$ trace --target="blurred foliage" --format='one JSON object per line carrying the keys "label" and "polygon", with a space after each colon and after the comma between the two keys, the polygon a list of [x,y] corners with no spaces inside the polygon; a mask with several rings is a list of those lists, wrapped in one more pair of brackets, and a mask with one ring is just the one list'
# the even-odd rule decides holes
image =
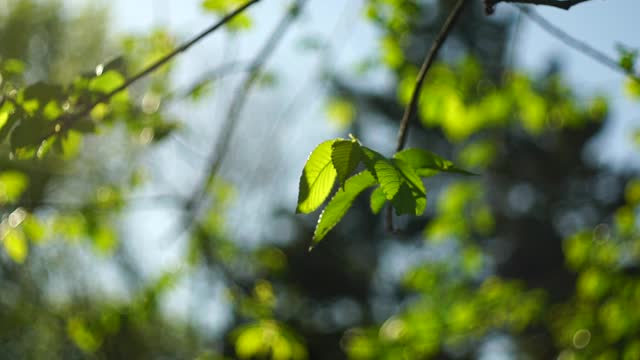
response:
{"label": "blurred foliage", "polygon": [[[407,149],[388,157],[363,145],[380,118],[394,127],[413,90],[418,63],[452,5],[450,1],[368,0],[363,15],[379,32],[379,48],[362,63],[360,77],[378,71],[392,79],[383,93],[352,86],[338,76],[332,79],[335,92],[325,101],[327,118],[351,137],[324,141],[312,152],[301,174],[297,211],[311,214],[329,199],[318,220],[276,209],[270,227],[278,236],[258,234],[252,247],[227,230],[234,204],[246,196],[222,176],[217,176],[195,200],[174,194],[145,197],[160,176],[148,170],[148,157],[189,126],[170,110],[173,104],[192,106],[211,97],[212,79],[200,79],[184,97],[174,91],[175,66],[169,63],[125,90],[105,99],[129,78],[174,49],[181,42],[162,27],[109,40],[105,9],[93,6],[66,14],[60,1],[10,0],[0,4],[0,208],[0,305],[0,358],[183,359],[478,359],[503,338],[508,345],[502,351],[514,358],[557,359],[640,359],[640,232],[637,219],[640,203],[640,182],[632,172],[622,174],[589,159],[584,150],[608,119],[609,105],[603,96],[578,97],[555,67],[535,76],[508,67],[506,42],[513,27],[512,18],[485,18],[479,1],[466,11],[449,39],[441,60],[428,74]],[[132,208],[146,204],[152,209],[173,208],[179,231],[165,230],[170,242],[181,242],[183,250],[176,250],[179,266],[167,266],[157,273],[147,270],[139,240],[125,224],[134,218],[142,233],[157,227],[131,215]],[[245,1],[202,0],[202,10],[218,18]],[[619,65],[632,76],[637,72],[637,50],[619,46]],[[385,234],[381,209],[392,205],[401,234]],[[281,84],[273,72],[265,72],[259,80],[266,94]],[[228,32],[251,29],[251,19],[244,14],[225,27]],[[639,83],[630,76],[626,87],[631,97],[640,97]],[[304,47],[321,52],[324,42],[306,37]],[[189,309],[186,316],[177,316],[170,304],[176,300]],[[214,332],[204,321],[221,317],[225,316]],[[252,186],[271,194],[260,178]],[[268,151],[245,144],[252,153]],[[233,164],[247,174],[245,164]]]}

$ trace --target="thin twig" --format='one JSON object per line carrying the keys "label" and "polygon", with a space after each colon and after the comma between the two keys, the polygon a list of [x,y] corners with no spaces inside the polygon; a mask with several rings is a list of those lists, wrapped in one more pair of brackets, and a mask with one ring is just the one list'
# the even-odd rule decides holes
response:
{"label": "thin twig", "polygon": [[519,4],[539,5],[555,7],[561,9],[568,10],[572,7],[581,3],[585,2],[590,0],[531,0],[485,0],[485,6],[487,14],[492,14],[496,5],[501,2]]}
{"label": "thin twig", "polygon": [[261,0],[250,0],[225,16],[217,22],[177,48],[135,75],[127,79],[123,84],[111,91],[101,96],[96,100],[78,111],[66,116],[62,116],[55,121],[50,132],[45,135],[39,142],[46,141],[49,137],[68,129],[83,117],[88,115],[98,104],[108,102],[112,97],[126,89],[134,83],[150,74],[171,60],[179,54],[187,50],[192,46],[227,23],[246,9]]}
{"label": "thin twig", "polygon": [[568,46],[580,52],[612,70],[622,74],[628,76],[634,80],[640,82],[640,78],[630,70],[621,66],[619,62],[600,51],[592,47],[585,42],[578,39],[570,35],[553,24],[534,11],[522,6],[516,6],[519,10],[533,22],[537,24],[540,28],[556,38]]}
{"label": "thin twig", "polygon": [[[396,152],[401,151],[405,145],[408,133],[409,124],[411,120],[415,115],[419,101],[423,83],[424,83],[427,73],[432,65],[439,51],[449,34],[455,22],[459,16],[467,0],[458,0],[443,26],[426,56],[425,59],[417,76],[412,95],[409,103],[406,107],[399,127],[397,138]],[[387,231],[394,232],[392,209],[389,205],[386,210],[386,217]]]}

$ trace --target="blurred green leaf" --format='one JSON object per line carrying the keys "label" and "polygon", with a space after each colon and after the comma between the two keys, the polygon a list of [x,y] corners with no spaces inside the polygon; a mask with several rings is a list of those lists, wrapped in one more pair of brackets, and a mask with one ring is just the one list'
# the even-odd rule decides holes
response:
{"label": "blurred green leaf", "polygon": [[19,199],[22,194],[27,188],[29,183],[26,175],[20,172],[12,170],[0,172],[0,203],[13,202]]}
{"label": "blurred green leaf", "polygon": [[124,76],[120,73],[114,70],[110,70],[103,73],[95,78],[91,79],[89,83],[89,90],[100,93],[105,94],[109,93],[121,86],[125,81]]}
{"label": "blurred green leaf", "polygon": [[343,129],[349,126],[353,121],[355,117],[356,111],[354,105],[349,101],[345,99],[336,98],[329,101],[326,107],[326,113],[329,119],[339,127],[337,128]]}
{"label": "blurred green leaf", "polygon": [[2,236],[2,243],[8,256],[14,261],[20,264],[24,262],[28,254],[29,250],[27,240],[23,233],[20,229],[12,228],[7,228]]}

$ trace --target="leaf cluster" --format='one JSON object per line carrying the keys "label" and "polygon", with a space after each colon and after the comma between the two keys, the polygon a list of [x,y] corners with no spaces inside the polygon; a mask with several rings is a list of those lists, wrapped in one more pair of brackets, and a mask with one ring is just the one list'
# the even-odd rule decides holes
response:
{"label": "leaf cluster", "polygon": [[314,232],[313,243],[319,242],[344,216],[358,195],[369,188],[375,187],[370,197],[371,210],[377,214],[387,202],[394,208],[397,215],[420,215],[424,212],[427,202],[427,192],[422,178],[434,175],[441,172],[448,172],[468,175],[472,174],[455,166],[452,162],[426,150],[411,148],[397,152],[390,159],[363,145],[353,137],[349,139],[340,138],[326,141],[317,146],[309,156],[300,178],[298,202],[296,211],[300,213],[311,213],[323,204],[333,189],[336,180],[340,187],[329,201],[320,215]]}

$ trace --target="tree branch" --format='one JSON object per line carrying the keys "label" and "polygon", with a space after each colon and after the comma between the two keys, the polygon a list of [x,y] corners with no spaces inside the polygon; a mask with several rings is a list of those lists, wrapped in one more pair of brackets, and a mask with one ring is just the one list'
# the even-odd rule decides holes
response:
{"label": "tree branch", "polygon": [[[439,51],[449,34],[455,22],[461,13],[466,0],[458,0],[443,26],[426,56],[425,59],[417,76],[416,81],[410,101],[406,107],[399,127],[397,138],[396,152],[401,151],[404,147],[407,139],[409,123],[416,113],[419,100],[425,78]],[[393,219],[391,206],[386,209],[387,227],[387,231],[393,231]]]}
{"label": "tree branch", "polygon": [[635,81],[640,82],[640,78],[629,69],[622,67],[619,62],[600,51],[592,47],[585,42],[578,39],[570,35],[547,20],[534,11],[521,6],[516,6],[519,10],[533,22],[537,24],[540,28],[556,38],[566,45],[583,54],[619,73],[628,76]]}
{"label": "tree branch", "polygon": [[494,11],[497,4],[501,2],[519,4],[539,5],[555,7],[561,9],[568,10],[572,7],[581,3],[585,2],[590,0],[525,0],[485,0],[485,7],[487,14],[492,14]]}
{"label": "tree branch", "polygon": [[221,129],[217,136],[208,159],[207,167],[203,178],[184,205],[186,211],[178,222],[175,237],[183,234],[197,224],[196,219],[199,205],[206,197],[207,189],[216,176],[228,151],[231,138],[236,128],[239,116],[249,93],[256,81],[262,73],[264,65],[282,39],[287,30],[299,13],[307,0],[297,0],[282,18],[270,35],[249,66],[249,73],[242,84],[238,87],[227,112]]}
{"label": "tree branch", "polygon": [[41,139],[41,142],[56,134],[68,129],[83,117],[88,115],[97,104],[108,102],[112,97],[126,89],[134,83],[150,74],[171,60],[179,54],[184,52],[204,38],[218,29],[251,6],[261,0],[248,0],[248,1],[225,16],[217,22],[180,46],[149,66],[133,76],[127,79],[122,85],[111,91],[101,96],[96,100],[78,111],[66,116],[64,115],[54,121],[49,133]]}
{"label": "tree branch", "polygon": [[297,0],[282,18],[273,31],[248,68],[250,72],[238,89],[232,99],[232,102],[226,114],[224,122],[215,142],[209,157],[209,166],[207,170],[206,175],[199,188],[195,191],[192,200],[202,199],[207,187],[216,176],[228,151],[231,139],[238,123],[238,118],[245,104],[249,93],[256,81],[262,73],[263,67],[278,45],[289,27],[300,12],[307,0]]}

